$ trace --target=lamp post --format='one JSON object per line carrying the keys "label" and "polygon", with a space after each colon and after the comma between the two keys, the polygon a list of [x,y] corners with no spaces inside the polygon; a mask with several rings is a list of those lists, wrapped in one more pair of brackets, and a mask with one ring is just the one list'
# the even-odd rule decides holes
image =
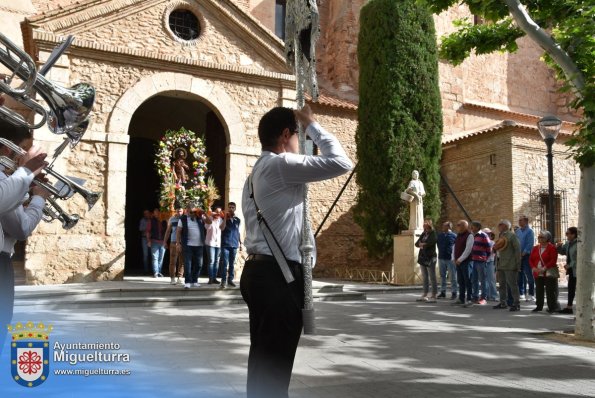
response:
{"label": "lamp post", "polygon": [[562,124],[561,120],[553,116],[546,116],[538,121],[537,126],[539,131],[547,146],[548,170],[548,188],[549,192],[548,196],[549,218],[548,222],[549,224],[548,228],[550,233],[552,234],[552,241],[555,242],[556,234],[555,219],[554,196],[553,169],[553,161],[552,146],[559,133]]}

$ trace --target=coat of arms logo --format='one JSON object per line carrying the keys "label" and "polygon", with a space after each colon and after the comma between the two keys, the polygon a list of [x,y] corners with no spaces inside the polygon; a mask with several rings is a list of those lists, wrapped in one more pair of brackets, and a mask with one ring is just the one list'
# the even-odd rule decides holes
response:
{"label": "coat of arms logo", "polygon": [[15,325],[9,325],[8,328],[11,335],[11,371],[13,380],[24,387],[36,387],[43,383],[49,375],[50,347],[49,335],[53,328],[52,325],[46,325],[42,323],[35,324],[32,322],[28,322],[24,325],[20,322]]}

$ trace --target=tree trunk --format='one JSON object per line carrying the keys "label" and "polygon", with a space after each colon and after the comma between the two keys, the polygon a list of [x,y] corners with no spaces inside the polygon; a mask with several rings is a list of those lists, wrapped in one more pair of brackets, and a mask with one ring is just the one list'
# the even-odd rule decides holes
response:
{"label": "tree trunk", "polygon": [[563,71],[567,78],[576,89],[575,95],[581,96],[579,91],[583,89],[585,85],[585,78],[571,57],[556,43],[554,39],[533,20],[522,5],[519,0],[505,0],[510,13],[518,27],[525,32],[529,38],[537,44],[552,57],[552,58]]}
{"label": "tree trunk", "polygon": [[[575,328],[575,335],[581,339],[595,340],[594,324],[595,320],[595,312],[594,308],[595,300],[595,166],[590,165],[582,169],[579,197],[579,217],[578,232],[579,236],[577,266],[577,308]],[[510,13],[518,26],[537,44],[546,51],[564,72],[567,78],[576,89],[575,95],[580,95],[580,90],[584,89],[585,84],[585,78],[572,59],[553,39],[549,34],[533,21],[519,0],[505,0]]]}
{"label": "tree trunk", "polygon": [[575,335],[580,338],[591,340],[595,340],[595,331],[594,327],[595,319],[595,206],[595,165],[582,169],[579,197],[579,209],[577,275],[577,305],[575,329]]}

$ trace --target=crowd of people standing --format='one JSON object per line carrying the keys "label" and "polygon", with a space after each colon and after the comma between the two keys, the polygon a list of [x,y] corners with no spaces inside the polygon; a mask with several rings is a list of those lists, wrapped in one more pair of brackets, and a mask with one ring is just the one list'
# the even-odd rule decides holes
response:
{"label": "crowd of people standing", "polygon": [[[160,210],[156,208],[152,212],[145,210],[138,228],[140,234],[143,253],[143,269],[145,273],[151,273],[154,278],[163,277],[162,270],[165,254],[169,249],[169,276],[171,285],[183,284],[185,288],[199,287],[198,278],[202,270],[205,253],[207,258],[209,285],[215,284],[222,288],[227,286],[235,287],[234,278],[234,266],[238,251],[241,250],[240,228],[241,220],[235,215],[236,207],[235,202],[230,202],[226,212],[217,206],[206,212],[189,204],[185,209],[177,208],[174,214],[167,220],[163,219]],[[217,279],[220,275],[221,281]]]}
{"label": "crowd of people standing", "polygon": [[[452,305],[461,306],[467,308],[476,305],[485,305],[490,301],[495,302],[494,309],[508,309],[513,312],[520,310],[522,301],[536,304],[532,312],[541,312],[547,303],[547,313],[558,313],[572,314],[576,285],[577,227],[570,227],[566,232],[566,242],[554,244],[551,233],[545,230],[539,232],[535,244],[535,235],[526,216],[520,216],[518,227],[513,228],[510,220],[501,220],[498,225],[497,234],[488,228],[482,228],[481,222],[461,220],[456,223],[454,232],[452,222],[444,222],[439,233],[435,231],[431,220],[425,220],[422,233],[415,244],[419,249],[418,262],[420,266],[423,284],[423,295],[416,301],[431,302],[447,298],[447,283],[450,279],[450,284]],[[565,270],[568,277],[568,304],[562,310],[558,302],[559,282],[558,254],[566,256]],[[440,277],[440,292],[438,288],[436,268],[437,263]]]}

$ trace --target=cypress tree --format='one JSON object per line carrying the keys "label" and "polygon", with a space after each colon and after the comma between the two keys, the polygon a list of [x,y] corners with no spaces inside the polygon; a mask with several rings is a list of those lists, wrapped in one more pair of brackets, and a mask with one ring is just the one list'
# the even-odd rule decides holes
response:
{"label": "cypress tree", "polygon": [[422,5],[417,4],[416,0],[371,0],[361,9],[358,57],[360,70],[359,91],[358,129],[356,135],[358,164],[357,169],[358,196],[354,214],[356,221],[364,230],[364,244],[371,255],[384,256],[392,250],[392,236],[409,227],[409,205],[400,199],[400,193],[406,189],[413,170],[417,169],[426,191],[423,207],[425,217],[437,220],[440,212],[439,175],[441,148],[442,118],[435,29],[431,13]]}

